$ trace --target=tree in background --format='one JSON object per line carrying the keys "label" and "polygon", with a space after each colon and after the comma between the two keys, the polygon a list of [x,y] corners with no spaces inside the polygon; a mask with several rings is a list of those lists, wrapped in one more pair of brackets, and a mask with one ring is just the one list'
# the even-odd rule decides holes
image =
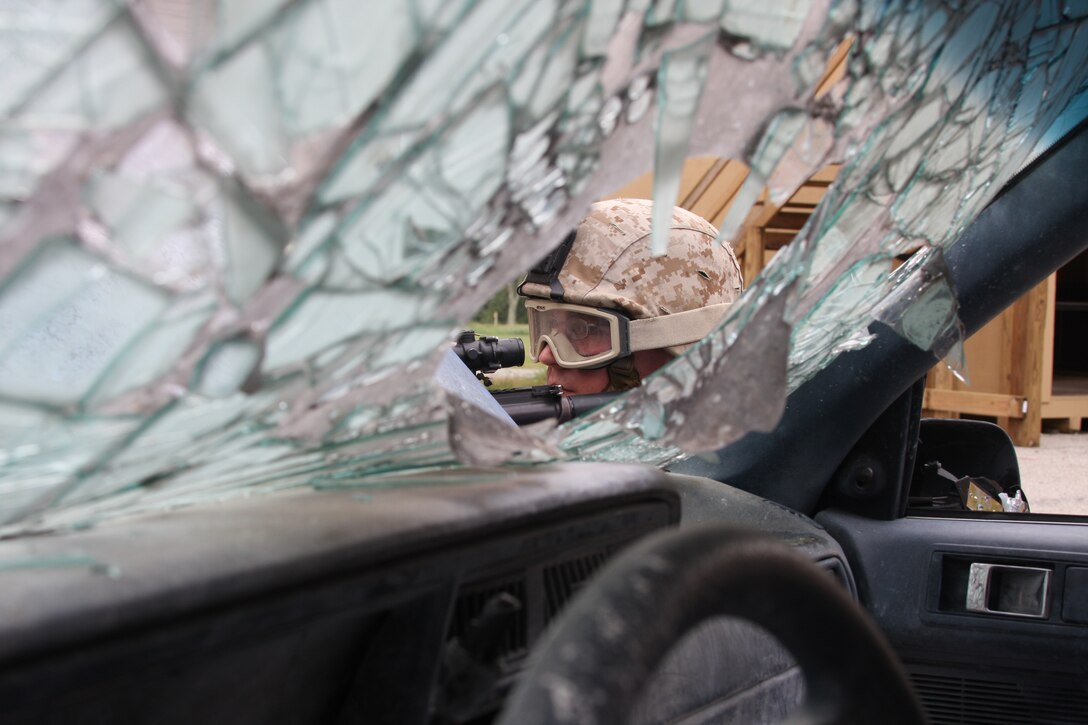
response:
{"label": "tree in background", "polygon": [[510,283],[500,290],[482,306],[475,316],[473,321],[485,324],[497,324],[501,322],[509,325],[518,324],[527,324],[527,317],[523,302],[516,292],[516,283]]}

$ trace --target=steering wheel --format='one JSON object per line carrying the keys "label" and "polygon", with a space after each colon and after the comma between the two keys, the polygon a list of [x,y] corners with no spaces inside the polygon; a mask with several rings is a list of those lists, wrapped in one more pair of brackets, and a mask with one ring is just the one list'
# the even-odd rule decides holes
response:
{"label": "steering wheel", "polygon": [[818,723],[923,723],[925,718],[894,652],[872,620],[827,573],[783,544],[763,535],[714,523],[670,530],[649,536],[614,559],[576,597],[542,641],[498,720],[503,725],[625,723],[649,679],[672,646],[698,624],[718,616],[740,617],[763,627],[787,647],[799,666],[805,683],[805,698],[791,722]]}

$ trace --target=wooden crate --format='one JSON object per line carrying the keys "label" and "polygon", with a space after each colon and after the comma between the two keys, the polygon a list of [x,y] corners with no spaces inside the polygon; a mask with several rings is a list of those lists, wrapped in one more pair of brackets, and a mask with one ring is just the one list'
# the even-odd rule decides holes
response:
{"label": "wooden crate", "polygon": [[1082,256],[1033,289],[969,339],[966,344],[969,386],[958,380],[943,366],[934,367],[928,378],[924,404],[925,414],[935,417],[985,416],[995,418],[1018,446],[1038,446],[1044,420],[1051,420],[1062,430],[1079,431],[1088,415],[1088,364],[1076,351],[1071,355],[1055,346],[1057,328],[1061,322],[1062,333],[1083,341],[1088,324],[1087,303],[1076,299],[1064,299],[1059,292],[1059,277],[1064,276],[1082,279],[1079,286],[1088,287],[1086,256]]}
{"label": "wooden crate", "polygon": [[835,164],[820,170],[801,186],[795,194],[780,207],[773,206],[765,191],[749,214],[734,246],[746,282],[755,278],[769,262],[776,252],[790,242],[801,229],[824,196],[828,188],[837,175],[841,165]]}
{"label": "wooden crate", "polygon": [[[716,226],[720,226],[737,193],[749,173],[749,168],[742,162],[714,157],[692,157],[684,163],[676,205],[694,212]],[[653,173],[648,172],[606,198],[628,198],[653,199]]]}
{"label": "wooden crate", "polygon": [[[754,279],[778,250],[791,241],[820,201],[839,170],[840,165],[831,165],[814,174],[781,208],[771,204],[765,189],[748,214],[740,232],[732,243],[746,281]],[[739,161],[709,157],[696,157],[687,160],[683,168],[677,205],[690,210],[720,227],[749,172],[748,166]],[[647,173],[606,198],[652,198],[652,173]]]}

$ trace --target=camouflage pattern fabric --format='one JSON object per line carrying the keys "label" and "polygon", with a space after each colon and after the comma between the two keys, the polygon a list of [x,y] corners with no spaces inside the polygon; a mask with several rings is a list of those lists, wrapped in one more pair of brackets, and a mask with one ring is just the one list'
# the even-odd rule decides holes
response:
{"label": "camouflage pattern fabric", "polygon": [[[574,242],[556,277],[564,302],[623,311],[633,319],[651,318],[737,300],[743,289],[742,275],[734,253],[727,245],[716,243],[717,231],[710,223],[689,211],[674,206],[668,248],[666,256],[654,257],[650,252],[653,203],[640,199],[613,199],[595,203],[579,225]],[[520,289],[522,295],[555,299],[554,287],[528,281]]]}

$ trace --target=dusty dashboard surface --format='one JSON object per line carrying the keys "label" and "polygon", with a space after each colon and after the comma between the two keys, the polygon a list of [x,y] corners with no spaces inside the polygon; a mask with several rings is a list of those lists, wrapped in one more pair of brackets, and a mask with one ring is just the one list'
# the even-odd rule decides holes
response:
{"label": "dusty dashboard surface", "polygon": [[[5,722],[87,721],[124,712],[129,722],[190,722],[227,717],[236,722],[294,721],[463,722],[495,713],[537,639],[584,583],[616,552],[650,534],[681,523],[728,520],[759,529],[799,550],[853,592],[853,580],[840,547],[816,525],[786,508],[712,481],[664,474],[644,465],[560,464],[515,472],[480,469],[394,474],[371,491],[299,491],[160,514],[144,514],[84,531],[0,542],[0,573],[8,588],[0,603],[0,694],[5,702]],[[692,637],[693,651],[682,645],[661,672],[644,712],[655,715],[729,707],[729,695],[751,704],[753,690],[786,708],[801,695],[800,674],[791,658],[769,636],[738,623],[720,622]]]}
{"label": "dusty dashboard surface", "polygon": [[[0,3],[5,84],[0,107],[0,536],[75,529],[141,510],[159,511],[292,489],[367,486],[392,469],[590,459],[667,463],[775,425],[787,394],[838,355],[868,345],[867,324],[881,319],[920,347],[955,361],[961,329],[941,253],[1011,175],[1088,113],[1088,18],[1077,3],[814,2],[405,0],[373,6],[339,0],[11,2]],[[845,161],[839,180],[796,243],[780,254],[715,333],[624,400],[589,419],[549,432],[482,426],[475,406],[439,391],[428,375],[453,333],[493,293],[555,246],[592,200],[653,169],[655,200],[672,204],[685,156],[741,158],[753,169],[721,231],[731,241],[761,189],[779,202],[828,161]],[[845,79],[817,94],[829,56],[848,45]],[[909,253],[910,263],[889,274],[891,258]]]}
{"label": "dusty dashboard surface", "polygon": [[[328,722],[364,714],[367,721],[410,722],[493,711],[532,643],[581,584],[619,548],[679,520],[680,502],[659,472],[647,467],[567,464],[513,474],[491,470],[467,470],[401,478],[369,493],[304,491],[150,516],[65,535],[0,542],[0,574],[6,583],[0,618],[0,691],[5,701],[5,722],[112,720],[121,711],[132,722],[192,722],[227,717],[236,722]],[[479,684],[479,670],[491,676]]]}

